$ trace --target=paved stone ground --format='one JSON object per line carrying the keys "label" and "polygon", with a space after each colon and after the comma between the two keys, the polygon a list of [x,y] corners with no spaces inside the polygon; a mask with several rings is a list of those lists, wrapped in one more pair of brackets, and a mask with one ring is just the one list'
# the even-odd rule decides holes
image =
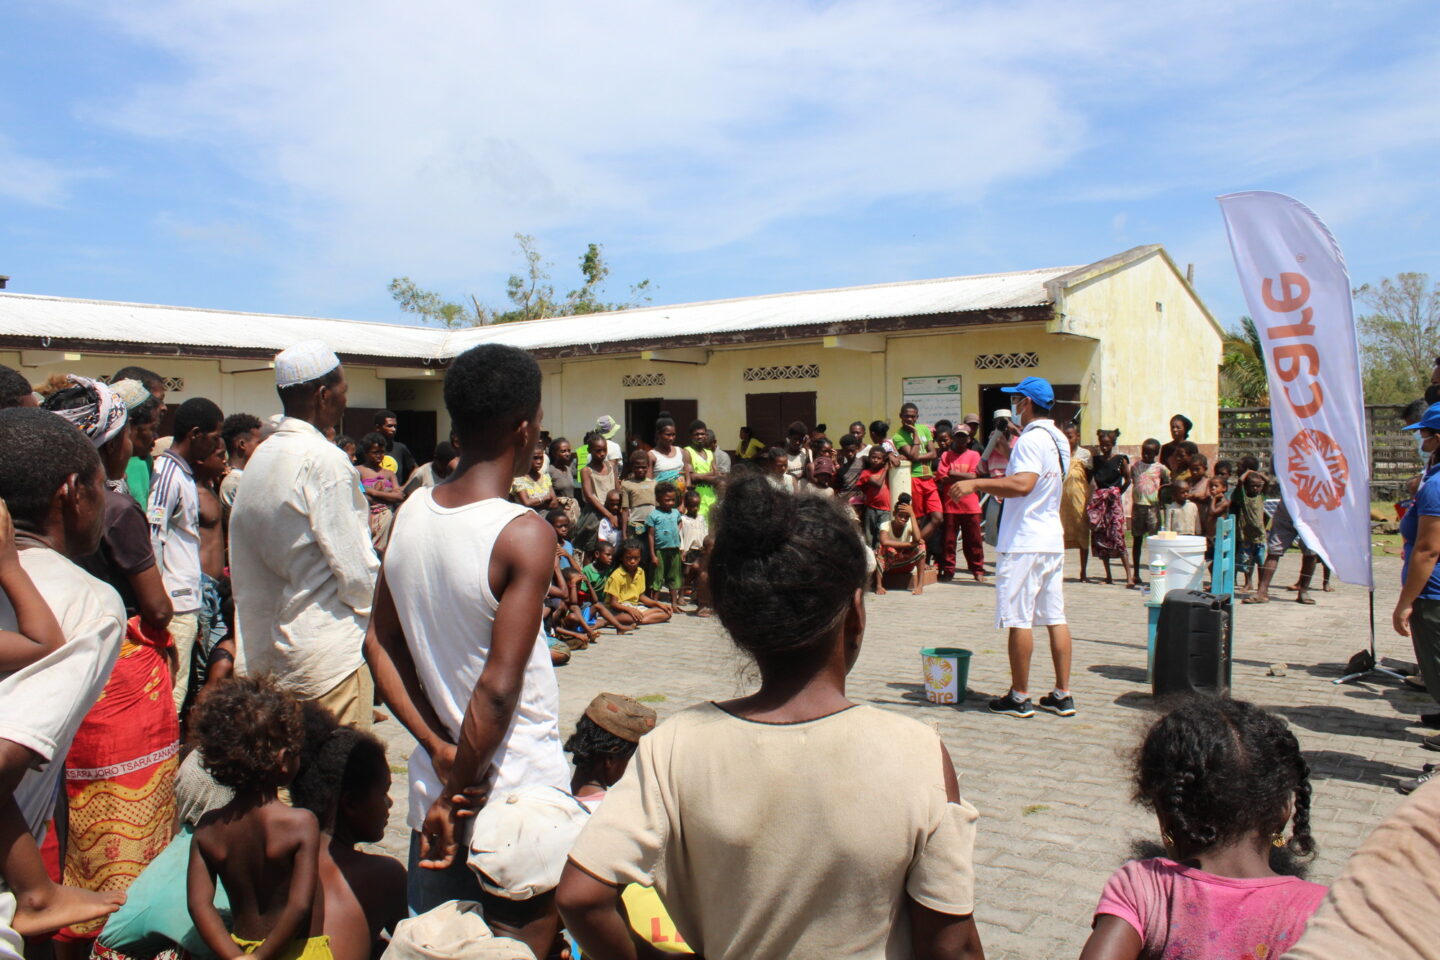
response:
{"label": "paved stone ground", "polygon": [[[938,725],[960,770],[962,792],[982,813],[977,849],[977,915],[988,957],[1004,959],[1077,956],[1088,932],[1090,917],[1105,880],[1139,842],[1157,842],[1156,821],[1129,801],[1126,756],[1152,713],[1146,670],[1143,594],[1117,586],[1066,584],[1067,610],[1076,639],[1072,685],[1080,715],[1066,720],[1041,713],[1027,722],[990,715],[983,701],[1006,690],[1008,679],[1004,634],[993,629],[993,589],[960,580],[930,587],[918,598],[899,592],[869,598],[866,642],[848,685],[850,696]],[[1234,695],[1276,710],[1290,722],[1312,767],[1314,830],[1321,850],[1308,875],[1319,883],[1332,881],[1348,854],[1401,799],[1392,786],[1435,755],[1420,749],[1417,715],[1434,707],[1427,696],[1384,681],[1332,686],[1346,658],[1367,644],[1367,593],[1339,583],[1312,608],[1288,602],[1236,607]],[[608,637],[559,670],[565,733],[595,693],[609,690],[649,699],[662,718],[696,701],[733,697],[753,688],[753,675],[715,622],[685,616],[623,638]],[[957,707],[930,705],[923,697],[918,650],[936,644],[973,649],[967,701]],[[406,849],[404,771],[411,740],[392,720],[376,727],[389,743],[395,780],[391,830],[382,847],[403,859]],[[1399,560],[1376,559],[1378,635],[1381,655],[1412,660],[1409,643],[1389,630],[1389,610],[1399,589]],[[1046,652],[1037,651],[1033,696],[1052,678]],[[1292,553],[1276,578],[1283,583],[1298,567]],[[1289,664],[1284,678],[1265,675],[1274,662]]]}

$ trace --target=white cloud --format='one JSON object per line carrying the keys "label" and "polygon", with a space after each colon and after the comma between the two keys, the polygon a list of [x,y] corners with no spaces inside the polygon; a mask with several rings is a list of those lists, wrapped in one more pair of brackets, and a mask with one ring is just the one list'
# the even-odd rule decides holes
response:
{"label": "white cloud", "polygon": [[[1344,33],[1339,3],[1324,17],[1295,18],[1301,5],[1073,3],[946,4],[933,0],[809,3],[792,0],[617,0],[603,5],[544,0],[515,4],[420,0],[402,6],[380,0],[172,0],[154,3],[78,0],[179,62],[178,80],[119,91],[113,101],[91,105],[90,113],[134,133],[208,147],[279,200],[266,214],[291,225],[294,250],[277,251],[297,287],[369,286],[406,271],[432,285],[458,285],[513,261],[511,232],[569,231],[647,251],[696,252],[751,239],[789,218],[834,216],[897,198],[926,198],[937,208],[964,207],[1004,186],[1042,180],[1125,138],[1152,139],[1153,169],[1143,182],[1091,175],[1092,195],[1140,200],[1175,183],[1210,182],[1230,151],[1249,145],[1234,167],[1267,172],[1295,168],[1326,118],[1326,53]],[[1367,108],[1413,77],[1400,65],[1342,101],[1358,128],[1336,135],[1366,139],[1374,151],[1431,137],[1414,131],[1436,108],[1415,96],[1377,116]],[[1291,53],[1308,44],[1316,50],[1310,77],[1275,66],[1277,43]],[[1296,100],[1301,124],[1276,122],[1274,96]]]}
{"label": "white cloud", "polygon": [[0,135],[0,196],[28,204],[49,207],[60,206],[68,199],[72,184],[81,179],[100,175],[100,171],[76,169],[21,152],[5,135]]}

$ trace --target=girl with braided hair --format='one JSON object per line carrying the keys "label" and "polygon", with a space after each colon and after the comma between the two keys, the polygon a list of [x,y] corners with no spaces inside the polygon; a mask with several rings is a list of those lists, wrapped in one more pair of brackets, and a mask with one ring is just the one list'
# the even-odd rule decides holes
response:
{"label": "girl with braided hair", "polygon": [[1105,886],[1081,960],[1176,960],[1180,958],[1279,957],[1294,945],[1327,892],[1324,886],[1274,872],[1270,855],[1282,847],[1302,857],[1312,856],[1309,770],[1296,739],[1282,719],[1246,701],[1198,696],[1181,704],[1151,725],[1135,757],[1134,800],[1155,812],[1167,855],[1126,863],[1113,874]]}

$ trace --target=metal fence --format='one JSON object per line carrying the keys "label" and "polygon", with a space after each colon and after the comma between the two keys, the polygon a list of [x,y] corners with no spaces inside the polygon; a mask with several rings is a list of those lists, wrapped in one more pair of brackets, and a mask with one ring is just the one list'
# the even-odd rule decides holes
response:
{"label": "metal fence", "polygon": [[[1371,483],[1371,501],[1394,501],[1402,498],[1404,484],[1420,470],[1421,463],[1412,434],[1401,430],[1405,422],[1402,415],[1404,407],[1396,405],[1367,405],[1366,414],[1372,472]],[[1269,408],[1221,408],[1219,412],[1219,457],[1236,461],[1244,455],[1254,455],[1260,462],[1260,469],[1273,476],[1272,447],[1273,443]]]}

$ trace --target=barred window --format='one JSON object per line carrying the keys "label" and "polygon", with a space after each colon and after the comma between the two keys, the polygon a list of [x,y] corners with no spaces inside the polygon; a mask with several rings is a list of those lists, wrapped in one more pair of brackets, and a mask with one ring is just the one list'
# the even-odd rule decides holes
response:
{"label": "barred window", "polygon": [[622,387],[641,387],[664,386],[667,382],[666,374],[662,372],[628,374],[622,375]]}
{"label": "barred window", "polygon": [[1018,352],[1001,354],[980,354],[975,356],[975,368],[980,370],[1003,369],[1034,368],[1039,366],[1038,352]]}
{"label": "barred window", "polygon": [[809,364],[800,364],[745,368],[743,374],[743,380],[754,382],[785,380],[814,379],[819,377],[819,364],[814,362]]}

